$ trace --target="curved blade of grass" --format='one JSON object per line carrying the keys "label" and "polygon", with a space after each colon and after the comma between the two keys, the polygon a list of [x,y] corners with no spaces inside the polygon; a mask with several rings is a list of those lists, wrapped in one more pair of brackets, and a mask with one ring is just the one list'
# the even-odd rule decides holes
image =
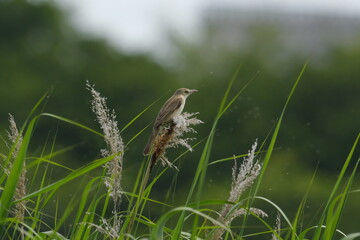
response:
{"label": "curved blade of grass", "polygon": [[235,203],[219,199],[211,199],[209,200],[205,200],[198,202],[188,204],[189,207],[201,206],[212,205],[220,205],[229,204],[233,204]]}
{"label": "curved blade of grass", "polygon": [[96,238],[89,238],[91,232],[91,227],[85,225],[94,223],[94,219],[96,214],[95,212],[97,207],[99,203],[104,197],[108,195],[109,194],[104,194],[93,201],[92,201],[87,211],[88,214],[85,214],[78,230],[74,239],[98,239]]}
{"label": "curved blade of grass", "polygon": [[[169,168],[170,167],[167,167],[164,169],[158,174],[155,177],[147,186],[144,190],[142,194],[135,195],[137,196],[137,198],[135,204],[133,204],[133,197],[131,198],[129,203],[128,210],[126,211],[130,212],[136,216],[137,212],[136,208],[137,209],[141,209],[139,214],[141,215],[142,212],[144,208],[149,195],[153,186],[160,178]],[[140,172],[139,170],[138,175],[134,185],[133,192],[136,192],[137,188],[141,188],[143,184],[142,181],[140,184],[140,180],[143,174],[145,176],[145,172],[148,167],[147,165],[148,161],[143,161],[140,167]],[[126,218],[122,226],[121,234],[125,234],[125,232],[129,232],[127,228],[130,224],[131,220],[131,216],[130,218]],[[191,151],[187,150],[186,150],[177,157],[173,162],[173,163],[177,161],[186,154]],[[194,150],[198,145],[204,141],[204,139],[202,139],[192,146]],[[139,201],[139,195],[142,195],[141,199],[145,200],[143,202]],[[142,204],[142,206],[141,207],[138,205]]]}
{"label": "curved blade of grass", "polygon": [[[36,110],[40,107],[41,103],[43,103],[45,98],[49,96],[50,90],[49,90],[39,99],[31,110],[26,119],[19,132],[21,136],[24,131],[25,127],[26,127],[29,120]],[[16,144],[17,143],[13,144],[7,157],[6,156],[5,166],[7,165],[13,155],[14,150],[15,152],[15,146]],[[6,177],[6,176],[4,173],[0,178],[0,184],[2,184]],[[1,201],[0,200],[0,205],[1,205]],[[34,124],[32,127],[34,128]],[[0,218],[1,220],[1,216]],[[1,209],[1,206],[0,207]]]}
{"label": "curved blade of grass", "polygon": [[79,143],[73,144],[69,146],[63,148],[57,151],[51,152],[50,154],[43,156],[42,157],[42,158],[49,159],[53,158],[57,156],[72,150],[79,146],[83,144],[83,142],[81,142]]}
{"label": "curved blade of grass", "polygon": [[36,158],[32,158],[36,160],[34,161],[29,164],[28,163],[27,169],[32,169],[30,168],[34,167],[43,162],[48,163],[55,166],[68,170],[73,172],[75,170],[73,169],[58,163],[52,161],[44,158],[40,158],[34,157]]}
{"label": "curved blade of grass", "polygon": [[67,176],[53,183],[34,192],[27,195],[21,199],[14,202],[16,203],[20,201],[26,200],[44,193],[53,190],[55,190],[61,186],[76,178],[81,176],[90,171],[96,168],[101,166],[106,163],[110,161],[114,158],[114,155],[111,155],[111,156],[103,158],[98,159],[90,163],[85,166],[78,169],[71,173]]}
{"label": "curved blade of grass", "polygon": [[[302,240],[306,240],[309,238],[305,238],[306,234],[311,230],[319,228],[326,229],[326,226],[324,225],[319,226],[315,225],[317,226],[313,226],[306,229],[302,232],[301,233],[300,235],[299,233],[299,239]],[[336,232],[337,232],[343,236],[346,237],[346,234],[345,234],[341,231],[337,229],[336,228]]]}
{"label": "curved blade of grass", "polygon": [[[135,193],[140,185],[140,181],[142,174],[143,170],[145,167],[145,161],[142,161],[141,165],[140,165],[136,180],[135,181],[132,192]],[[134,196],[130,196],[132,197],[129,199],[128,209],[127,207],[127,212],[130,212],[133,207]],[[128,219],[125,221],[129,221]],[[126,225],[128,224],[124,224],[122,225]]]}
{"label": "curved blade of grass", "polygon": [[266,228],[270,230],[267,232],[269,232],[276,236],[275,240],[276,239],[279,240],[283,240],[279,234],[276,230],[277,229],[274,229],[262,218],[258,216],[257,215],[250,212],[248,213],[250,214],[254,217],[256,218],[263,223]]}
{"label": "curved blade of grass", "polygon": [[[193,180],[192,184],[189,191],[185,206],[188,205],[192,197],[196,187],[199,189],[196,193],[196,198],[198,202],[201,196],[206,174],[212,146],[215,132],[218,122],[221,117],[225,112],[240,95],[247,86],[248,84],[245,85],[225,107],[230,91],[234,82],[237,77],[240,70],[240,67],[239,67],[231,80],[223,97],[216,117],[213,124],[208,138],[203,149]],[[178,239],[180,234],[184,219],[184,214],[182,214],[178,221],[178,223],[173,236],[172,239]],[[197,223],[197,216],[194,220],[193,231],[197,230],[196,229]],[[192,235],[195,236],[194,232]]]}
{"label": "curved blade of grass", "polygon": [[223,110],[225,109],[225,105],[227,101],[229,95],[235,80],[237,77],[240,71],[241,67],[241,65],[239,65],[235,73],[229,83],[226,90],[224,95],[222,99],[218,110],[217,117],[221,116],[224,112]]}
{"label": "curved blade of grass", "polygon": [[[205,147],[200,159],[199,166],[200,167],[199,175],[200,173],[198,187],[196,193],[196,197],[197,201],[199,201],[202,193],[203,185],[204,187],[205,178],[209,161],[211,149],[216,128],[217,124],[219,120],[222,116],[230,107],[241,94],[254,79],[256,78],[257,74],[250,80],[250,81],[246,83],[244,87],[240,89],[237,93],[229,102],[225,107],[221,104],[218,115],[214,122],[212,130],[208,139],[208,145],[205,145]],[[193,230],[193,236],[195,236],[195,232],[194,232],[197,226],[197,223],[198,219],[196,214],[194,221]],[[232,84],[236,78],[240,69],[240,67],[239,67],[233,78],[229,87],[231,88]],[[225,98],[223,98],[223,102],[226,102],[226,99],[230,90],[228,87]],[[194,182],[196,186],[196,179],[194,179]]]}
{"label": "curved blade of grass", "polygon": [[289,232],[291,235],[291,239],[294,240],[298,239],[298,236],[296,235],[296,231],[299,219],[300,219],[300,217],[303,213],[303,211],[305,207],[308,195],[309,195],[310,189],[314,181],[316,173],[317,167],[310,181],[309,185],[305,194],[299,206],[293,222],[291,231]]}
{"label": "curved blade of grass", "polygon": [[[216,160],[213,161],[208,164],[211,165],[224,162],[234,160],[234,158],[242,158],[248,156],[248,154],[240,154],[242,155],[238,155],[229,157]],[[261,153],[265,153],[268,151],[266,150],[261,150],[263,151],[259,151],[255,152],[255,155],[257,155]]]}
{"label": "curved blade of grass", "polygon": [[135,139],[144,131],[150,126],[151,126],[152,123],[149,124],[142,129],[134,136],[126,143],[125,147],[126,147]]}
{"label": "curved blade of grass", "polygon": [[13,166],[5,184],[4,190],[1,196],[0,203],[0,225],[4,221],[8,214],[16,188],[16,187],[24,165],[25,158],[30,141],[34,126],[36,122],[37,118],[31,120],[28,126],[19,150],[17,155],[14,161]]}
{"label": "curved blade of grass", "polygon": [[320,238],[321,233],[322,229],[320,226],[322,226],[326,216],[327,210],[336,193],[343,178],[351,160],[355,150],[358,144],[360,137],[360,133],[359,133],[352,147],[344,164],[341,171],[333,188],[330,195],[322,215],[319,221],[318,226],[319,226],[316,230],[314,234],[313,240],[319,240]]}
{"label": "curved blade of grass", "polygon": [[69,119],[64,117],[59,116],[54,114],[48,113],[42,113],[41,116],[46,116],[57,119],[70,124],[84,129],[93,133],[102,137],[103,137],[103,134],[100,133],[84,125]]}
{"label": "curved blade of grass", "polygon": [[327,227],[324,232],[324,239],[332,239],[335,233],[342,212],[345,205],[346,200],[354,178],[359,164],[359,160],[358,160],[348,180],[344,190],[343,191],[340,195],[335,198],[329,206],[326,221],[326,225]]}
{"label": "curved blade of grass", "polygon": [[174,215],[178,213],[179,212],[183,213],[187,211],[202,217],[227,230],[227,232],[231,230],[226,226],[216,220],[205,214],[199,211],[192,208],[186,207],[178,207],[176,208],[175,208],[163,215],[162,216],[157,222],[155,226],[153,227],[150,238],[152,240],[162,240],[163,238],[163,234],[166,222]]}
{"label": "curved blade of grass", "polygon": [[157,99],[153,102],[137,115],[121,129],[120,133],[121,133],[130,126],[144,113],[156,103],[165,96],[165,95]]}
{"label": "curved blade of grass", "polygon": [[[39,195],[35,201],[35,207],[32,212],[31,216],[32,216],[31,220],[32,220],[31,226],[34,230],[35,229],[38,223],[41,222],[41,208],[46,204],[41,204],[42,200],[41,196]],[[45,180],[47,176],[48,170],[48,166],[46,166],[43,175],[42,173],[42,178],[40,184],[40,188],[42,188],[45,184]],[[27,237],[25,240],[32,239],[28,237]]]}
{"label": "curved blade of grass", "polygon": [[287,216],[280,207],[270,200],[266,198],[258,196],[256,196],[253,198],[262,200],[270,204],[274,207],[276,208],[276,209],[282,216],[285,220],[287,224],[288,224],[292,231],[294,231],[293,227],[288,217]]}
{"label": "curved blade of grass", "polygon": [[[174,206],[167,204],[168,203],[158,201],[154,199],[150,198],[144,196],[143,199],[143,200],[153,202],[151,203],[155,203],[163,206],[172,208]],[[122,194],[124,194],[133,198],[138,198],[139,196],[140,195],[129,192],[126,192],[122,191]]]}
{"label": "curved blade of grass", "polygon": [[[288,96],[278,121],[275,128],[269,144],[268,150],[265,155],[261,171],[258,177],[253,194],[254,197],[257,193],[259,189],[266,170],[273,152],[276,140],[279,133],[280,127],[282,123],[282,120],[285,114],[286,109],[291,99],[304,72],[306,68],[308,63],[306,62],[302,68]],[[247,221],[247,214],[246,214],[243,221],[243,226],[245,226]],[[244,229],[243,227],[240,233],[240,237],[243,235]],[[253,200],[251,200],[248,207],[252,207]]]}
{"label": "curved blade of grass", "polygon": [[[27,229],[27,231],[24,231],[25,234],[27,238],[29,238],[37,240],[41,240],[44,238],[41,238],[39,234],[34,229],[28,225],[22,222],[17,222],[23,227]],[[15,220],[16,222],[16,219]]]}
{"label": "curved blade of grass", "polygon": [[31,110],[26,119],[22,127],[20,132],[24,132],[22,131],[26,128],[25,127],[29,121],[29,120],[38,108],[40,107],[41,103],[43,103],[45,99],[45,98],[49,97],[49,96],[52,91],[53,90],[49,90],[39,99]]}
{"label": "curved blade of grass", "polygon": [[[287,223],[290,227],[292,230],[292,226],[290,221],[289,220],[289,219],[282,209],[280,207],[270,200],[266,198],[259,196],[255,196],[254,199],[258,199],[266,202],[273,206],[283,217]],[[228,202],[228,204],[232,204],[233,205],[230,209],[225,219],[229,216],[235,211],[240,208],[246,209],[250,209],[245,206],[244,206],[243,202],[247,201],[249,199],[245,199],[237,203],[234,203]],[[247,211],[247,214],[250,214],[261,220],[265,225],[267,227],[273,232],[273,229],[265,222],[261,219],[261,217],[254,215],[251,211]],[[207,238],[211,239],[211,237],[214,232],[215,231],[213,231],[208,234]],[[277,235],[279,234],[275,233],[273,234]]]}
{"label": "curved blade of grass", "polygon": [[44,239],[61,240],[68,240],[68,239],[59,233],[55,231],[47,231],[45,232],[41,232],[39,235],[43,237],[44,237]]}
{"label": "curved blade of grass", "polygon": [[[86,186],[82,194],[81,198],[77,212],[77,215],[76,215],[74,224],[79,224],[79,221],[85,207],[86,201],[87,203],[88,196],[91,191],[91,189],[93,186],[94,182],[102,178],[103,177],[95,177],[97,178],[93,178]],[[73,231],[73,233],[76,228],[74,226]]]}
{"label": "curved blade of grass", "polygon": [[[146,201],[148,198],[149,200],[149,195],[153,186],[158,180],[169,168],[168,166],[167,168],[163,169],[161,173],[156,176],[152,181],[152,182],[148,184],[148,186],[144,189],[142,193],[140,193],[138,194],[142,197],[138,197],[137,201],[134,208],[136,213],[139,211],[135,208],[137,208],[141,205],[139,214],[141,215],[145,207]],[[173,162],[173,163],[179,160],[179,159],[190,151],[187,148],[187,150],[180,154]],[[193,149],[197,147],[204,139],[202,139],[192,146]],[[126,220],[124,225],[128,224],[128,220],[127,222]],[[150,166],[145,167],[146,170],[150,170],[147,168]],[[145,161],[148,163],[149,163],[149,161]],[[144,175],[149,174],[149,172]],[[147,182],[147,181],[148,180],[144,181]],[[135,213],[134,217],[136,215]]]}
{"label": "curved blade of grass", "polygon": [[347,236],[340,239],[341,240],[352,240],[356,238],[360,237],[360,232],[356,233],[349,234],[348,236]]}
{"label": "curved blade of grass", "polygon": [[[68,202],[66,205],[65,209],[61,213],[60,219],[57,221],[56,222],[55,226],[53,230],[54,232],[58,232],[61,227],[65,222],[66,220],[69,216],[74,210],[74,209],[79,201],[76,199],[74,199],[78,196],[74,195],[73,196]],[[57,202],[59,202],[58,200]]]}
{"label": "curved blade of grass", "polygon": [[275,143],[279,132],[283,117],[284,117],[286,109],[291,99],[304,72],[306,68],[307,64],[307,62],[306,62],[301,70],[299,75],[292,88],[289,94],[278,121],[275,128],[274,132],[270,141],[269,147],[264,158],[264,162],[263,163],[261,172],[258,178],[258,179],[254,193],[255,196],[259,188],[265,173],[267,167],[269,163],[272,153],[274,149]]}

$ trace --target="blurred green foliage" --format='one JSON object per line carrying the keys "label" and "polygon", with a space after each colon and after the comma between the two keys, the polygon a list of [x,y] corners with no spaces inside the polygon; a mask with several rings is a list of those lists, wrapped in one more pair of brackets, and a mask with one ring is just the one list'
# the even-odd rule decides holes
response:
{"label": "blurred green foliage", "polygon": [[[198,140],[206,137],[220,100],[226,85],[240,63],[241,67],[237,89],[254,78],[253,82],[221,121],[217,132],[211,161],[247,152],[257,137],[261,143],[273,127],[293,83],[306,59],[293,53],[275,59],[282,47],[272,33],[254,31],[252,44],[245,52],[228,49],[222,43],[211,41],[211,30],[195,43],[191,43],[173,38],[173,43],[179,54],[173,58],[172,67],[165,67],[146,55],[129,55],[120,52],[104,40],[82,35],[74,30],[66,20],[65,15],[52,4],[44,2],[33,4],[26,1],[0,1],[0,119],[1,135],[5,137],[7,126],[7,113],[12,113],[19,124],[23,121],[38,98],[49,89],[54,88],[44,111],[60,115],[98,129],[90,109],[90,94],[85,88],[85,81],[89,80],[108,100],[109,107],[115,109],[121,128],[156,99],[163,97],[156,105],[147,112],[130,128],[123,132],[125,142],[152,121],[164,100],[178,87],[198,88],[200,92],[189,98],[185,111],[200,112],[199,118],[206,123],[199,127]],[[297,207],[315,168],[319,164],[319,183],[313,188],[314,204],[321,205],[322,201],[318,196],[327,196],[326,188],[320,184],[333,182],[359,130],[360,110],[360,44],[355,38],[353,46],[333,46],[320,60],[314,61],[310,58],[309,65],[286,113],[275,156],[262,193],[274,197],[274,201],[292,210]],[[37,130],[35,141],[40,144],[32,146],[32,151],[40,152],[49,135],[56,135],[56,144],[61,147],[81,142],[85,144],[58,160],[70,165],[80,165],[96,156],[104,145],[102,141],[73,128],[52,121],[41,121],[42,127]],[[230,186],[232,160],[220,167],[209,166],[210,173],[207,188],[219,191],[205,191],[209,198],[220,198],[219,193],[225,197]],[[148,130],[133,142],[125,154],[125,182],[131,186],[137,167],[142,160],[142,149],[147,139]],[[192,173],[200,151],[194,152],[184,158],[178,182],[179,194],[178,200],[180,205],[182,187],[189,184],[187,175]],[[163,181],[154,192],[169,188],[169,181]],[[351,224],[344,225],[345,230],[352,230]],[[172,178],[169,173],[164,179],[168,180]]]}

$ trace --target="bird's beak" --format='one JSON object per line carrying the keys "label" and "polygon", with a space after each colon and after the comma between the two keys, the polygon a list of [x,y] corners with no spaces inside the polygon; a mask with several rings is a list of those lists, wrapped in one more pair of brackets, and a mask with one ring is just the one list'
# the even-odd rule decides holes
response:
{"label": "bird's beak", "polygon": [[191,89],[193,90],[190,90],[190,94],[191,94],[199,91],[195,89]]}

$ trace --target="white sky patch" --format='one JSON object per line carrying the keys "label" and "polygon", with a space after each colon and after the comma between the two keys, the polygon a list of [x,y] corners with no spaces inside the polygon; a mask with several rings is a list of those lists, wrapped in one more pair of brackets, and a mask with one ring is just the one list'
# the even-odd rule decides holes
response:
{"label": "white sky patch", "polygon": [[179,1],[157,0],[140,1],[138,0],[129,1],[119,0],[55,0],[56,3],[70,10],[72,20],[82,32],[91,33],[106,38],[109,42],[123,50],[128,51],[143,51],[152,52],[161,51],[166,41],[166,34],[163,30],[170,29],[185,37],[196,37],[198,33],[203,10],[210,6],[229,7],[235,7],[241,9],[268,10],[276,10],[288,12],[310,12],[329,13],[339,15],[343,15],[360,16],[360,0],[250,0],[246,1],[234,0],[185,0]]}

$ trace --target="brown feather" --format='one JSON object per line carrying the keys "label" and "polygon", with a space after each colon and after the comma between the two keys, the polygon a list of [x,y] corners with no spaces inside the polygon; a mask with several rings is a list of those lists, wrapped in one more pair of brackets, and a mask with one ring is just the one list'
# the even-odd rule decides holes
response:
{"label": "brown feather", "polygon": [[155,120],[152,133],[143,152],[145,156],[149,154],[152,147],[154,141],[160,129],[160,126],[170,121],[176,116],[180,115],[184,107],[186,98],[191,94],[195,92],[197,92],[197,90],[192,90],[185,88],[180,88],[175,91],[174,95],[167,100],[160,110]]}
{"label": "brown feather", "polygon": [[174,116],[173,116],[175,111],[179,108],[180,108],[183,102],[184,101],[182,96],[172,96],[163,106],[160,110],[158,115],[157,116],[154,126],[154,128],[156,128],[163,123],[170,121]]}

